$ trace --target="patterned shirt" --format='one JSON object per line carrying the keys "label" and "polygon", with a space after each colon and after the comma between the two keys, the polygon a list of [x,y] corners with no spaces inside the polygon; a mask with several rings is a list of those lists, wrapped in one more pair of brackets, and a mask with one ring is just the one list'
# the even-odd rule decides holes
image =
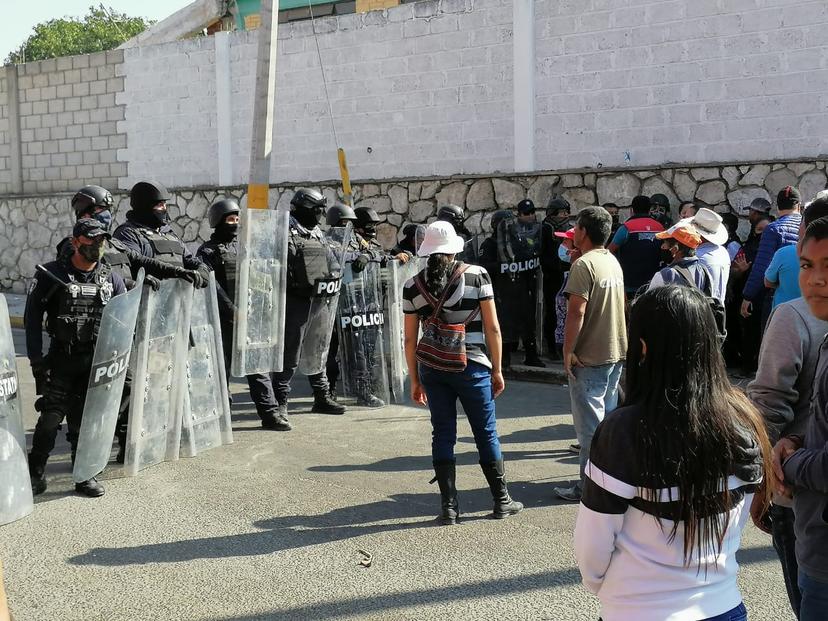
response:
{"label": "patterned shirt", "polygon": [[[481,300],[492,300],[494,296],[491,279],[487,271],[482,266],[470,265],[461,279],[455,284],[444,305],[439,319],[447,323],[463,323],[470,314],[479,308]],[[487,356],[482,318],[479,314],[465,326],[467,359],[491,368],[491,363]],[[420,293],[412,278],[406,282],[403,292],[403,311],[407,314],[417,314],[423,321],[433,313],[433,308]]]}

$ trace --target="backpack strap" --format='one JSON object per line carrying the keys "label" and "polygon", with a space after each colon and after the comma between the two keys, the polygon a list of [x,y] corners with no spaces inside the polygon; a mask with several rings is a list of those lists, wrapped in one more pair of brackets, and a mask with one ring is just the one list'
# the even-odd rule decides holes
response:
{"label": "backpack strap", "polygon": [[698,287],[690,270],[682,266],[673,266],[672,269],[677,273],[691,286],[698,289],[708,297],[713,297],[712,288],[712,277],[704,264],[699,261],[697,266],[701,269],[705,276],[706,282],[706,287],[702,288]]}
{"label": "backpack strap", "polygon": [[428,291],[423,278],[422,273],[417,274],[414,279],[415,285],[423,296],[433,307],[433,312],[430,319],[436,319],[442,309],[454,283],[458,281],[461,276],[465,273],[469,266],[461,262],[455,269],[446,286],[440,299],[439,300]]}

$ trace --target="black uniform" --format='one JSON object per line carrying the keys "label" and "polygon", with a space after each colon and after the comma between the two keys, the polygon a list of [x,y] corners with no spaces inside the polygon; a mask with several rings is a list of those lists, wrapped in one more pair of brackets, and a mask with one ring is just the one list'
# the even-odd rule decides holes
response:
{"label": "black uniform", "polygon": [[[276,399],[279,404],[286,404],[290,389],[290,382],[298,366],[299,358],[310,311],[316,280],[329,277],[327,250],[321,230],[316,226],[310,230],[302,226],[295,218],[291,217],[288,242],[285,335],[283,362],[283,370],[272,374],[272,378]],[[328,398],[329,386],[326,371],[307,376],[315,396]]]}
{"label": "black uniform", "polygon": [[569,265],[563,265],[558,256],[558,250],[562,240],[554,234],[558,232],[565,232],[572,227],[570,218],[558,220],[548,216],[542,221],[541,238],[541,268],[543,272],[544,320],[544,333],[550,353],[555,357],[556,353],[555,332],[557,325],[556,296],[563,283],[564,275],[569,269]]}
{"label": "black uniform", "polygon": [[142,256],[156,259],[174,267],[200,271],[206,275],[206,270],[201,261],[188,251],[181,240],[171,229],[167,224],[156,229],[141,222],[135,217],[135,212],[131,211],[127,213],[127,222],[119,226],[113,234],[113,241],[119,241],[127,248]]}
{"label": "black uniform", "polygon": [[[104,307],[111,297],[126,292],[123,278],[100,261],[92,272],[84,272],[75,268],[69,260],[62,259],[46,264],[46,269],[67,285],[62,286],[38,271],[27,299],[25,315],[26,341],[28,354],[42,400],[41,413],[34,432],[29,462],[30,471],[33,477],[42,478],[46,463],[54,445],[59,426],[65,417],[68,425],[67,439],[71,444],[73,460],[76,449],[96,340]],[[51,338],[48,355],[43,356],[42,324],[44,313],[47,319],[47,331]]]}
{"label": "black uniform", "polygon": [[[213,271],[215,275],[220,323],[225,361],[225,371],[229,382],[233,345],[232,341],[235,317],[235,299],[238,251],[238,243],[235,237],[228,240],[221,232],[217,231],[212,234],[210,239],[199,248],[196,255],[209,270]],[[277,414],[278,406],[270,376],[266,374],[250,374],[246,376],[252,399],[258,414],[263,421]]]}

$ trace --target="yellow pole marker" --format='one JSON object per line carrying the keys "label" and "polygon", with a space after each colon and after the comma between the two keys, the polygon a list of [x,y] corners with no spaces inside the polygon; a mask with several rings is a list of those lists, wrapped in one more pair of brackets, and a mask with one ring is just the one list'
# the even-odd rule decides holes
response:
{"label": "yellow pole marker", "polygon": [[269,188],[268,184],[254,184],[252,183],[248,185],[248,196],[247,207],[251,209],[268,209],[268,198]]}
{"label": "yellow pole marker", "polygon": [[349,174],[345,152],[343,148],[338,148],[337,150],[344,197],[346,203],[351,206],[353,201]]}

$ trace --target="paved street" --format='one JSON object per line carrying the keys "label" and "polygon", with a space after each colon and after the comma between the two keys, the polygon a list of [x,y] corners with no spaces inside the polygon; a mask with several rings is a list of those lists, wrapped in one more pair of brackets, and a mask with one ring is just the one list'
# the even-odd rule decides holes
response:
{"label": "paved street", "polygon": [[[451,528],[433,526],[439,503],[437,485],[430,486],[429,422],[425,409],[406,407],[351,411],[340,417],[310,414],[307,384],[300,376],[295,383],[300,396],[291,402],[294,432],[261,432],[249,403],[234,406],[235,443],[189,459],[163,464],[132,478],[122,478],[115,468],[104,473],[107,495],[93,501],[70,493],[68,449],[63,436],[48,471],[50,486],[29,517],[0,529],[0,545],[11,606],[18,620],[154,619],[248,621],[256,619],[597,619],[598,604],[580,585],[570,543],[577,507],[552,501],[551,486],[577,474],[576,458],[566,451],[573,438],[566,388],[513,382],[498,402],[499,423],[513,495],[528,506],[522,514],[502,522],[486,519],[491,503],[465,421],[460,426],[458,482],[464,524]],[[750,526],[740,555],[742,588],[752,621],[791,619],[779,568],[768,538]],[[19,358],[24,399],[29,404],[32,386],[25,358]],[[360,566],[361,550],[373,556],[371,567]],[[27,408],[27,428],[34,427],[34,411]]]}

